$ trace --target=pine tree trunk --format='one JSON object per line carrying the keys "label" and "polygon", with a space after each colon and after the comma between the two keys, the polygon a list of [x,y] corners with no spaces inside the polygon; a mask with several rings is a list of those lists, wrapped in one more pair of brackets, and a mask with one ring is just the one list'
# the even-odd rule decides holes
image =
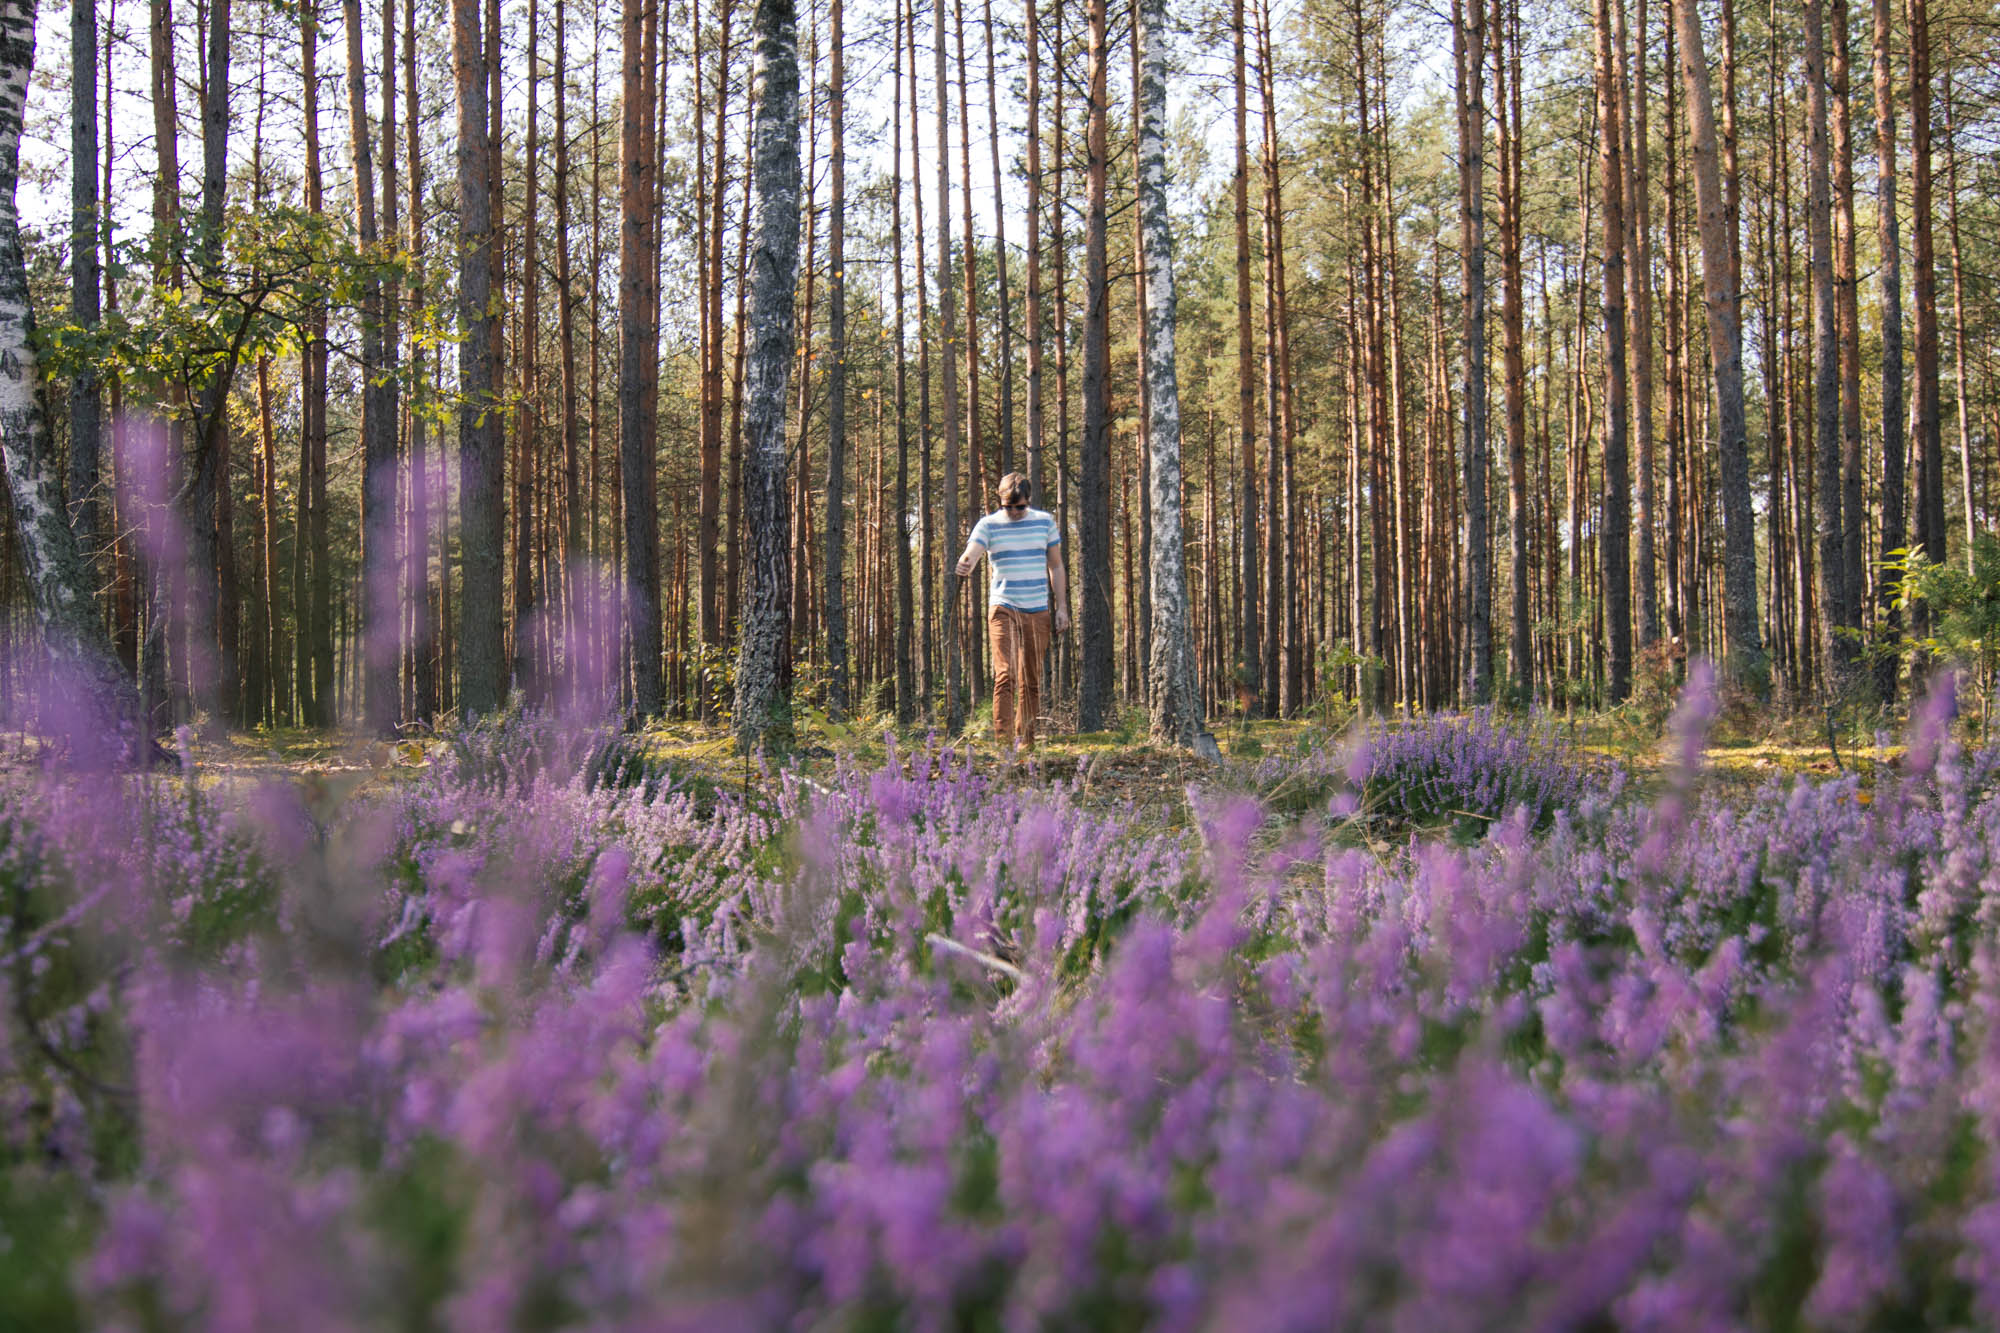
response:
{"label": "pine tree trunk", "polygon": [[[894,488],[895,594],[894,648],[896,716],[899,724],[907,726],[915,719],[916,683],[914,628],[915,609],[910,544],[908,377],[905,253],[902,218],[904,15],[901,0],[895,3],[892,63],[893,94],[892,131],[896,168],[891,174],[891,224],[894,303],[896,468]],[[912,45],[909,66],[912,102],[914,106],[915,63]],[[921,235],[917,241],[921,271]]]}
{"label": "pine tree trunk", "polygon": [[828,94],[830,127],[831,185],[829,252],[829,295],[828,448],[824,524],[824,566],[822,574],[829,712],[835,719],[843,718],[850,705],[846,609],[844,597],[847,354],[845,256],[844,32],[842,0],[830,0],[831,44]]}
{"label": "pine tree trunk", "polygon": [[1237,672],[1247,714],[1254,711],[1262,656],[1257,526],[1256,399],[1251,312],[1250,247],[1248,220],[1247,74],[1244,0],[1232,0],[1231,20],[1234,61],[1236,157],[1232,184],[1235,226],[1236,315],[1238,390],[1238,442],[1240,457],[1238,519],[1239,531]]}
{"label": "pine tree trunk", "polygon": [[[186,598],[190,619],[190,665],[196,700],[207,711],[212,727],[236,716],[235,689],[238,678],[234,564],[226,492],[228,438],[227,399],[232,364],[210,366],[197,399],[193,462],[185,493],[189,541]],[[229,0],[209,0],[206,57],[202,88],[203,170],[201,224],[196,236],[196,257],[204,301],[214,301],[221,292],[229,127]]]}
{"label": "pine tree trunk", "polygon": [[629,616],[630,681],[633,708],[644,717],[659,714],[664,701],[656,497],[652,486],[656,443],[649,433],[645,399],[645,362],[657,355],[649,301],[649,215],[653,194],[653,164],[648,142],[653,107],[648,99],[648,31],[651,21],[649,0],[625,0],[623,19],[623,124],[621,138],[621,238],[619,272],[619,464],[624,546],[624,594]]}
{"label": "pine tree trunk", "polygon": [[[83,330],[96,327],[100,317],[99,249],[97,70],[97,38],[95,0],[72,0],[71,143],[72,160],[71,233],[72,321]],[[70,388],[70,435],[69,490],[70,520],[86,562],[96,544],[101,437],[100,396],[95,370],[86,361],[74,374]]]}
{"label": "pine tree trunk", "polygon": [[[1895,94],[1891,47],[1892,29],[1891,0],[1873,0],[1872,56],[1877,156],[1877,223],[1880,254],[1881,402],[1882,424],[1880,549],[1886,558],[1903,549],[1906,543],[1904,340],[1896,155]],[[1901,609],[1893,574],[1877,571],[1875,593],[1881,612],[1884,638],[1892,644],[1901,637]],[[1877,663],[1876,692],[1884,703],[1894,700],[1897,690],[1899,655],[1887,652]]]}
{"label": "pine tree trunk", "polygon": [[739,745],[747,751],[784,743],[789,661],[786,608],[789,600],[786,427],[787,385],[794,348],[794,298],[797,276],[800,188],[797,41],[793,0],[758,0],[756,12],[755,123],[753,179],[757,217],[751,264],[750,350],[745,369],[745,530],[750,547],[733,722]]}
{"label": "pine tree trunk", "polygon": [[1106,205],[1108,152],[1107,45],[1105,0],[1089,0],[1089,41],[1086,233],[1083,436],[1081,446],[1080,580],[1082,585],[1080,636],[1081,642],[1078,725],[1084,733],[1101,729],[1112,715],[1114,682],[1112,652],[1110,485],[1107,216]]}
{"label": "pine tree trunk", "polygon": [[1484,59],[1487,18],[1483,0],[1452,0],[1457,99],[1462,233],[1464,423],[1463,473],[1471,667],[1467,688],[1472,704],[1485,705],[1492,698],[1491,579],[1488,563],[1488,422],[1484,183]]}
{"label": "pine tree trunk", "polygon": [[937,167],[938,303],[942,342],[941,383],[944,416],[943,525],[946,536],[943,566],[942,644],[945,655],[945,723],[947,735],[956,735],[962,729],[966,705],[963,686],[961,615],[958,605],[962,580],[956,574],[955,546],[960,529],[959,482],[960,412],[958,374],[959,342],[949,207],[949,84],[945,5],[939,0],[934,11],[935,99],[937,106]]}
{"label": "pine tree trunk", "polygon": [[1916,472],[1916,543],[1933,563],[1942,564],[1947,560],[1941,430],[1939,344],[1933,222],[1932,85],[1928,0],[1907,0],[1912,138],[1912,196],[1915,321],[1915,439],[1911,442]]}
{"label": "pine tree trunk", "polygon": [[1824,9],[1827,0],[1807,0],[1805,11],[1805,71],[1808,126],[1808,228],[1813,307],[1815,515],[1820,574],[1820,623],[1828,671],[1827,686],[1838,689],[1854,646],[1845,636],[1847,596],[1841,505],[1842,493],[1839,398],[1839,357],[1834,286],[1831,179]]}
{"label": "pine tree trunk", "polygon": [[[364,271],[358,304],[362,398],[361,625],[364,725],[373,736],[393,734],[398,702],[396,649],[399,565],[395,552],[395,459],[397,434],[392,383],[385,351],[383,288],[375,273]],[[362,253],[372,255],[379,245],[372,146],[367,113],[362,19],[359,0],[344,0],[347,61],[347,85],[357,236]]]}
{"label": "pine tree trunk", "polygon": [[1629,547],[1630,491],[1627,458],[1628,411],[1625,313],[1622,134],[1610,5],[1624,0],[1597,0],[1598,125],[1603,216],[1603,307],[1605,350],[1606,431],[1603,448],[1603,506],[1599,530],[1608,658],[1608,702],[1618,704],[1629,695],[1631,679],[1631,636]]}
{"label": "pine tree trunk", "polygon": [[486,55],[482,37],[480,0],[453,0],[454,65],[457,84],[460,275],[458,307],[464,338],[459,347],[459,444],[462,571],[460,604],[458,705],[469,715],[491,713],[502,705],[504,686],[502,584],[503,518],[501,437],[492,240],[493,227]]}
{"label": "pine tree trunk", "polygon": [[[716,52],[716,101],[711,148],[714,160],[710,188],[710,226],[702,287],[707,339],[704,347],[700,455],[699,529],[701,549],[699,564],[699,621],[702,644],[711,648],[721,646],[730,608],[723,605],[718,555],[720,547],[722,446],[723,280],[722,254],[724,234],[726,179],[726,122],[728,106],[730,39],[735,0],[719,0],[719,28]],[[706,713],[709,690],[703,685],[703,708]]]}
{"label": "pine tree trunk", "polygon": [[1510,653],[1514,693],[1523,704],[1535,698],[1530,598],[1529,507],[1526,425],[1527,396],[1524,345],[1524,288],[1522,266],[1521,170],[1522,152],[1521,81],[1517,24],[1519,4],[1496,1],[1493,16],[1499,139],[1503,304],[1503,350],[1508,442],[1511,630]]}
{"label": "pine tree trunk", "polygon": [[1731,244],[1718,162],[1711,89],[1694,0],[1673,0],[1688,118],[1693,143],[1695,188],[1700,224],[1704,296],[1715,390],[1724,523],[1724,610],[1729,678],[1761,695],[1769,691],[1768,668],[1758,628],[1754,516],[1752,512],[1741,372],[1741,342],[1738,294],[1732,280]]}

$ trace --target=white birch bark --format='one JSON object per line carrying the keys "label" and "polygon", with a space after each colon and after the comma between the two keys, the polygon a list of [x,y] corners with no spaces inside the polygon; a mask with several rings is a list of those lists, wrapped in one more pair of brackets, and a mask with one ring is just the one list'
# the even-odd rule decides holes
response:
{"label": "white birch bark", "polygon": [[744,530],[750,549],[736,676],[734,727],[739,745],[747,751],[783,741],[781,709],[788,684],[790,576],[787,555],[790,546],[786,446],[786,397],[794,344],[794,298],[797,274],[800,173],[796,18],[793,0],[758,0],[755,22],[754,100],[757,108],[754,136],[753,181],[756,221],[750,267],[749,349],[745,364]]}
{"label": "white birch bark", "polygon": [[34,0],[0,0],[0,452],[14,509],[22,565],[49,661],[51,685],[64,693],[44,720],[65,732],[74,752],[83,741],[103,755],[117,725],[136,716],[137,695],[118,665],[92,600],[83,554],[64,507],[59,466],[45,408],[32,338],[34,322],[20,233],[16,193],[26,92],[32,71],[35,12]]}
{"label": "white birch bark", "polygon": [[1202,738],[1202,705],[1196,685],[1188,606],[1181,504],[1181,429],[1175,348],[1176,295],[1173,268],[1172,235],[1167,209],[1164,0],[1140,0],[1138,15],[1141,49],[1138,201],[1145,262],[1144,364],[1149,395],[1148,442],[1150,451],[1151,545],[1151,655],[1147,679],[1153,738],[1185,748],[1196,748]]}

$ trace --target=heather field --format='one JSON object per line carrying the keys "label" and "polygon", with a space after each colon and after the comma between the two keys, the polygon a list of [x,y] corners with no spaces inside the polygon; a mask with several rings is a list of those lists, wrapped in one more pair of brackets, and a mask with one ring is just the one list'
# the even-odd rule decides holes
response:
{"label": "heather field", "polygon": [[115,777],[21,769],[1,778],[0,1327],[154,1330],[511,1329],[1978,1329],[2000,1321],[2000,856],[2000,754],[1954,740],[1948,692],[1917,706],[1900,759],[1871,773],[1709,783],[1699,760],[1715,703],[1699,673],[1643,781],[1537,723],[1478,716],[1367,728],[1299,753],[1229,760],[1165,802],[1126,802],[1099,760],[1056,774],[936,742],[720,785],[590,729],[520,717],[440,741],[398,775],[346,793],[292,778]]}

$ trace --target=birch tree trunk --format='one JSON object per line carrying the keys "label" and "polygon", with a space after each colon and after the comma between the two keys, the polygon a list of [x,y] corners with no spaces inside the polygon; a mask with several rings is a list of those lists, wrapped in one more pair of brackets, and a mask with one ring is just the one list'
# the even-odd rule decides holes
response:
{"label": "birch tree trunk", "polygon": [[757,215],[750,264],[749,350],[745,366],[745,534],[750,547],[737,669],[734,726],[739,744],[745,751],[780,743],[789,671],[787,606],[789,598],[786,426],[787,385],[794,344],[794,297],[797,275],[800,180],[796,16],[792,0],[758,0],[755,17],[753,190]]}
{"label": "birch tree trunk", "polygon": [[1150,410],[1147,437],[1150,453],[1151,521],[1151,627],[1148,684],[1152,736],[1159,741],[1192,749],[1201,735],[1202,707],[1197,689],[1190,631],[1181,508],[1181,427],[1174,338],[1176,313],[1172,236],[1167,210],[1164,0],[1140,0],[1137,17],[1141,50],[1138,200],[1146,282],[1143,351]]}
{"label": "birch tree trunk", "polygon": [[23,120],[32,68],[35,16],[33,0],[0,0],[0,450],[13,503],[19,556],[50,665],[50,682],[69,692],[49,720],[63,729],[73,747],[97,740],[100,755],[109,756],[103,741],[118,734],[117,725],[135,717],[138,702],[132,685],[119,666],[95,604],[82,547],[64,509],[58,459],[42,397],[33,338],[34,326],[16,199]]}
{"label": "birch tree trunk", "polygon": [[1680,46],[1681,72],[1694,155],[1695,189],[1702,247],[1703,287],[1715,387],[1724,530],[1724,608],[1728,677],[1762,695],[1768,691],[1768,667],[1759,631],[1756,595],[1756,553],[1742,387],[1740,322],[1733,253],[1718,158],[1713,101],[1695,0],[1673,0],[1674,19]]}

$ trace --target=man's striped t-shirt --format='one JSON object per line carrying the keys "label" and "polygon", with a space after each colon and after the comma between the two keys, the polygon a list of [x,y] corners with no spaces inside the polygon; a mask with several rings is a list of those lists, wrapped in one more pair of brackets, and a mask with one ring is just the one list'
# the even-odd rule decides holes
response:
{"label": "man's striped t-shirt", "polygon": [[987,514],[976,523],[970,540],[986,549],[992,568],[988,607],[1003,606],[1027,613],[1049,610],[1047,551],[1060,543],[1060,532],[1051,514],[1030,507],[1020,519],[1011,519],[1004,510]]}

